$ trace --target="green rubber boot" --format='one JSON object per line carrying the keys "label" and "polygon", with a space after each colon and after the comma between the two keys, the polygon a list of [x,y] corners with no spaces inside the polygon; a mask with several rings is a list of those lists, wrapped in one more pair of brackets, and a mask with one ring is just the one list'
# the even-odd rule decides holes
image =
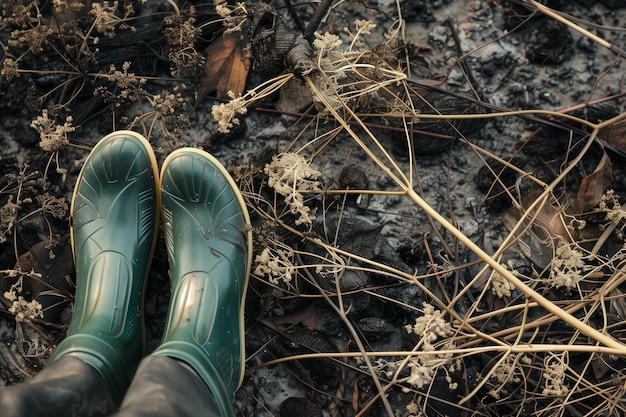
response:
{"label": "green rubber boot", "polygon": [[211,155],[195,149],[181,149],[172,153],[165,161],[161,173],[163,222],[172,280],[172,294],[163,341],[153,354],[176,358],[190,365],[207,385],[213,396],[222,416],[234,416],[234,393],[243,380],[245,355],[244,346],[243,308],[251,260],[251,236],[249,216],[242,196],[226,169]]}
{"label": "green rubber boot", "polygon": [[77,357],[93,367],[103,379],[118,406],[144,353],[145,339],[143,316],[143,293],[154,250],[158,228],[160,204],[160,191],[156,158],[148,141],[139,134],[129,131],[118,131],[104,137],[93,149],[80,172],[74,192],[71,207],[71,237],[76,269],[76,292],[73,314],[67,336],[53,353],[50,363],[68,355]]}

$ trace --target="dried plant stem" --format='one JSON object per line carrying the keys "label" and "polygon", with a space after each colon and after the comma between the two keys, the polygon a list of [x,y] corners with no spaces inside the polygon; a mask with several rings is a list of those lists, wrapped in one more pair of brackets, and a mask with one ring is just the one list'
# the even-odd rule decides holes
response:
{"label": "dried plant stem", "polygon": [[[522,326],[515,326],[490,334],[493,338],[502,338],[505,340],[515,337],[522,330]],[[549,324],[559,319],[557,316],[552,315],[547,317],[542,317],[526,324],[523,329],[529,330],[538,328]],[[576,303],[576,304],[568,306],[562,309],[571,315],[575,312],[585,307],[585,303]],[[459,347],[468,347],[476,345],[480,343],[480,340],[470,340]],[[539,307],[539,304],[530,302],[527,306],[531,307]],[[467,323],[473,323],[476,318],[469,319]]]}
{"label": "dried plant stem", "polygon": [[180,16],[180,10],[178,6],[174,0],[166,0],[170,5],[173,9],[176,15],[179,16]]}
{"label": "dried plant stem", "polygon": [[[490,257],[494,262],[511,243],[515,240],[516,233],[524,224],[532,213],[532,217],[529,223],[532,224],[532,221],[539,212],[538,207],[544,204],[551,196],[553,191],[563,180],[568,173],[578,164],[594,141],[599,130],[614,123],[626,118],[626,114],[622,114],[599,124],[593,124],[594,128],[584,147],[576,158],[575,157],[551,184],[546,186],[543,192],[525,211],[517,223],[511,230],[509,234],[504,240],[500,247],[495,254]],[[565,311],[547,300],[545,300],[551,305],[558,310]],[[477,274],[477,277],[485,271],[486,267]],[[590,336],[577,326],[573,327]],[[610,292],[605,289],[602,294]],[[578,320],[574,319],[574,323],[580,323]],[[563,319],[570,324],[573,325],[570,321]],[[558,314],[554,314],[562,319]],[[518,285],[512,282],[516,287]],[[526,296],[530,294],[525,292]],[[546,306],[539,304],[544,308]],[[522,293],[522,289],[518,287]],[[487,263],[491,266],[493,264]]]}
{"label": "dried plant stem", "polygon": [[[495,373],[498,368],[506,359],[512,352],[512,348],[505,350],[505,352],[494,366],[492,366],[488,373],[480,380],[471,392],[457,402],[460,405],[466,402],[472,398],[488,381],[491,376]],[[522,323],[515,342],[512,346],[518,346],[521,338],[524,332],[523,332],[528,315],[528,310],[529,301],[530,300],[526,299],[524,312],[523,316]]]}
{"label": "dried plant stem", "polygon": [[[407,196],[436,221],[445,228],[469,249],[496,271],[510,282],[521,292],[532,299],[540,306],[550,312],[582,333],[604,345],[619,350],[623,356],[626,352],[626,345],[580,321],[564,310],[525,284],[474,243],[436,211],[411,188],[410,183],[401,181],[381,160],[372,153],[362,141],[349,127],[345,121],[331,106],[327,106],[330,112],[363,149],[367,152],[377,165],[390,176],[392,180],[406,192]],[[595,138],[599,129],[620,119],[626,115],[622,115],[615,118],[599,124],[592,123],[567,115],[556,112],[544,111],[505,112],[501,115],[524,114],[544,114],[576,120],[594,128],[585,149],[579,154],[580,159]],[[543,194],[534,202],[526,213],[531,213],[533,208],[544,200],[561,180],[562,176],[567,174],[580,160],[574,159],[557,180],[547,187]],[[323,103],[325,98],[317,90],[313,82],[307,78],[308,85]],[[346,106],[345,111],[356,120],[360,119]],[[369,130],[364,129],[376,143],[378,143]],[[445,116],[445,118],[459,118],[454,116]],[[522,225],[523,217],[517,225]]]}
{"label": "dried plant stem", "polygon": [[[372,379],[379,393],[388,415],[391,417],[395,415],[387,398],[384,394],[385,391],[376,373],[363,344],[350,320],[347,318],[343,303],[343,298],[339,286],[339,280],[335,280],[337,291],[338,304],[334,304],[325,290],[318,288],[328,304],[334,309],[341,318],[344,324],[351,334],[353,339],[362,355],[364,361],[372,377]],[[361,411],[358,415],[361,415],[366,409]]]}
{"label": "dried plant stem", "polygon": [[304,31],[304,36],[307,40],[312,41],[314,36],[315,31],[317,30],[324,17],[327,13],[332,3],[332,0],[322,0],[318,5],[315,10],[308,23]]}
{"label": "dried plant stem", "polygon": [[[328,103],[309,77],[304,77],[313,92],[335,118],[339,122],[355,141],[390,178],[404,191],[409,198],[464,245],[525,295],[533,300],[540,306],[561,319],[577,330],[605,346],[619,350],[621,355],[626,355],[626,345],[619,341],[595,329],[586,323],[580,321],[527,285],[476,244],[434,209],[413,189],[411,180],[407,180],[402,172],[369,130],[365,126],[361,126],[395,168],[401,175],[397,175],[371,151],[346,122]],[[599,124],[591,123],[562,113],[546,111],[516,111],[500,115],[544,114],[574,120],[594,128],[584,148],[576,158],[567,166],[562,174],[551,184],[544,191],[528,209],[525,213],[532,213],[534,208],[543,202],[552,192],[566,174],[576,165],[592,144],[600,128],[609,125],[626,116],[625,114]],[[361,120],[349,106],[343,106],[344,111],[356,121]],[[511,238],[517,228],[522,225],[528,215],[524,215],[509,235]],[[445,119],[466,118],[469,116],[449,115]],[[493,117],[494,113],[487,115],[478,115],[477,117]],[[442,118],[442,116],[436,115],[432,118]]]}
{"label": "dried plant stem", "polygon": [[626,58],[626,51],[623,50],[611,44],[605,40],[582,28],[571,21],[563,17],[552,9],[549,8],[541,4],[534,0],[527,0],[527,3],[531,5],[544,14],[564,24],[602,46]]}
{"label": "dried plant stem", "polygon": [[[519,345],[496,346],[487,346],[468,348],[445,349],[432,351],[369,351],[365,354],[370,357],[393,357],[433,355],[451,354],[456,355],[468,356],[486,353],[502,352],[519,353],[545,353],[564,352],[597,354],[616,355],[622,355],[624,350],[596,345],[564,344],[517,344]],[[253,371],[262,368],[273,366],[282,363],[299,360],[325,358],[358,358],[364,355],[360,352],[325,352],[323,353],[316,353],[302,354],[279,358],[267,361],[250,368]]]}
{"label": "dried plant stem", "polygon": [[[368,128],[362,123],[360,118],[344,103],[344,108],[350,115],[374,142],[377,147],[383,154],[386,159],[392,166],[396,173],[395,173],[380,160],[354,132],[349,125],[328,102],[322,93],[318,89],[318,88],[308,75],[304,78],[312,91],[325,106],[327,109],[358,144],[395,183],[399,185],[409,183],[410,181],[384,148],[380,144]],[[341,100],[341,97],[337,94],[337,98]]]}
{"label": "dried plant stem", "polygon": [[512,273],[499,263],[449,222],[435,210],[420,196],[413,189],[407,189],[406,191],[409,198],[421,208],[437,222],[499,274],[509,281],[518,290],[535,301],[540,306],[561,319],[577,330],[605,346],[613,348],[619,351],[622,356],[626,355],[626,345],[615,339],[607,335],[600,332],[589,325],[580,321],[570,314],[528,286]]}
{"label": "dried plant stem", "polygon": [[[484,164],[484,165],[488,167],[492,174],[495,174],[495,172],[490,166],[484,158],[483,155],[487,156],[488,158],[501,164],[508,169],[510,169],[518,173],[519,175],[532,181],[542,188],[544,188],[548,185],[536,177],[532,175],[506,160],[501,158],[493,153],[474,144],[463,138],[460,138],[460,141],[471,148],[473,152],[474,151]],[[506,186],[502,188],[506,190]],[[515,202],[515,199],[510,200]]]}
{"label": "dried plant stem", "polygon": [[566,119],[595,129],[599,124],[568,114],[557,111],[541,110],[516,110],[514,111],[507,111],[479,114],[432,114],[412,113],[403,114],[393,113],[371,114],[360,114],[361,117],[372,117],[376,116],[381,117],[414,117],[418,119],[454,120],[479,119],[488,119],[498,117],[543,115]]}

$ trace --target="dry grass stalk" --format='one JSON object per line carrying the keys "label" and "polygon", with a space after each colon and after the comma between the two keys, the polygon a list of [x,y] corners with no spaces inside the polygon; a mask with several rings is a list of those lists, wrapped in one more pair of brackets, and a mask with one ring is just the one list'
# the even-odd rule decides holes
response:
{"label": "dry grass stalk", "polygon": [[[412,274],[341,249],[310,236],[286,217],[277,216],[281,211],[274,202],[258,199],[263,192],[250,182],[246,195],[253,209],[263,218],[274,223],[286,232],[334,254],[337,269],[343,270],[357,264],[377,273],[416,286],[440,310],[437,316],[451,325],[451,333],[442,333],[432,349],[423,349],[425,338],[411,351],[367,351],[349,319],[343,300],[346,292],[338,284],[332,294],[317,285],[317,290],[342,320],[358,347],[358,352],[337,352],[331,355],[337,358],[363,358],[378,392],[356,415],[364,415],[375,401],[382,401],[389,415],[394,415],[386,398],[390,390],[400,386],[408,392],[417,392],[413,386],[419,387],[417,375],[406,377],[406,370],[416,370],[419,363],[432,365],[428,372],[444,369],[456,360],[463,360],[489,352],[494,355],[494,361],[471,391],[456,402],[461,410],[469,411],[477,396],[487,393],[495,398],[510,396],[510,383],[524,380],[529,389],[511,403],[521,406],[529,401],[547,401],[547,406],[538,416],[561,416],[569,406],[585,403],[585,399],[597,395],[599,405],[584,415],[590,415],[601,410],[615,416],[626,411],[615,399],[620,395],[623,377],[615,387],[597,386],[569,363],[571,355],[586,354],[586,370],[603,355],[626,358],[626,344],[610,334],[605,307],[609,296],[614,303],[618,296],[614,291],[623,280],[622,267],[612,268],[607,281],[594,292],[583,292],[578,282],[595,279],[600,269],[586,265],[590,257],[564,270],[572,273],[581,266],[581,277],[569,284],[578,297],[574,303],[563,302],[548,295],[538,279],[519,275],[501,262],[502,257],[535,224],[539,224],[542,211],[558,199],[556,193],[572,170],[583,160],[595,142],[599,131],[626,119],[626,113],[597,123],[559,112],[542,110],[506,111],[475,115],[425,115],[418,112],[403,93],[409,90],[404,73],[388,68],[376,68],[385,80],[368,78],[369,65],[361,63],[362,52],[336,50],[318,49],[318,64],[322,70],[319,75],[304,76],[323,120],[332,119],[337,125],[325,131],[320,129],[311,140],[300,134],[288,147],[310,157],[313,162],[322,155],[326,146],[341,134],[350,137],[397,189],[384,191],[372,189],[349,190],[301,191],[321,200],[324,195],[355,193],[360,194],[405,196],[463,246],[475,254],[485,265],[464,287],[446,299],[435,294],[423,283],[426,278],[440,276],[441,272],[430,275]],[[462,138],[463,143],[486,160],[495,160],[503,163],[542,188],[528,207],[513,201],[523,212],[495,253],[487,253],[433,207],[417,192],[411,151],[408,164],[399,164],[362,119],[381,115],[399,121],[406,134],[405,140],[410,149],[409,125],[419,119],[453,120],[458,119],[533,116],[548,116],[590,128],[590,132],[581,148],[552,181],[546,182]],[[507,292],[498,297],[509,297],[512,290],[522,295],[523,303],[509,304],[495,311],[481,312],[478,304],[488,296],[488,285],[463,315],[456,308],[487,271],[492,271],[490,282],[499,279],[506,283]],[[368,96],[378,94],[401,104],[384,112],[370,113],[354,104]],[[569,253],[587,257],[589,252],[581,250],[575,234],[569,234],[566,245],[546,242],[556,257]],[[505,314],[520,316],[519,325],[493,332],[481,330],[481,324]],[[568,334],[562,343],[546,343],[540,330],[561,322],[568,324]],[[382,373],[374,364],[377,359],[401,357],[390,374]],[[330,356],[324,353],[293,356],[266,362],[262,367],[288,361]],[[385,300],[426,316],[430,310],[393,299]],[[600,312],[605,320],[604,326],[598,327],[589,320],[593,312]],[[601,260],[603,268],[612,262],[622,265],[623,253],[619,252],[613,258]],[[557,205],[557,210],[564,220],[576,218]],[[296,271],[304,271],[322,265],[296,265]],[[597,239],[603,243],[612,232],[606,232]],[[383,297],[367,289],[361,290],[373,297]],[[305,129],[318,128],[316,123],[308,122]],[[342,263],[339,259],[350,259],[350,264]],[[298,148],[297,141],[307,141]],[[588,309],[582,320],[580,312]],[[539,309],[545,312],[537,317]]]}

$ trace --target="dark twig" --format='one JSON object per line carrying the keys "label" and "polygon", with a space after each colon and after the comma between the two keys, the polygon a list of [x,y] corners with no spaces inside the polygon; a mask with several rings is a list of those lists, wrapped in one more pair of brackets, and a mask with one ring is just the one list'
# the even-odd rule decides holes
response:
{"label": "dark twig", "polygon": [[455,23],[453,19],[448,19],[446,22],[450,30],[452,36],[454,40],[457,51],[460,58],[457,61],[462,68],[464,73],[467,77],[469,82],[472,89],[480,100],[484,102],[487,102],[486,96],[482,93],[481,89],[478,88],[479,84],[474,76],[472,71],[463,58],[465,56],[465,52],[462,48],[460,38],[456,29]]}
{"label": "dark twig", "polygon": [[322,0],[311,17],[304,31],[304,36],[310,43],[313,40],[315,31],[317,30],[323,18],[326,14],[331,5],[333,0]]}

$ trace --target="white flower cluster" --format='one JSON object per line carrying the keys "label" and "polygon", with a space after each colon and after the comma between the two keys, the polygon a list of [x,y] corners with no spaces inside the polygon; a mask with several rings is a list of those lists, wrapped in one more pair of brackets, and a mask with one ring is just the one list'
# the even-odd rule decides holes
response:
{"label": "white flower cluster", "polygon": [[376,24],[370,20],[356,19],[355,21],[356,33],[352,33],[346,26],[344,30],[348,35],[351,41],[350,50],[355,46],[362,47],[366,45],[363,35],[370,35],[372,30],[376,28]]}
{"label": "white flower cluster", "polygon": [[543,377],[545,382],[545,386],[542,393],[547,396],[561,396],[566,394],[569,392],[569,388],[564,383],[565,377],[565,373],[568,367],[562,358],[552,356],[548,356],[544,361],[544,368]]}
{"label": "white flower cluster", "polygon": [[507,394],[509,393],[505,387],[506,383],[511,383],[517,386],[522,380],[520,376],[523,372],[520,366],[520,362],[526,365],[531,365],[532,361],[529,357],[523,354],[517,354],[511,353],[506,356],[503,361],[498,364],[491,377],[495,386],[492,387],[489,391],[489,395],[496,399],[500,399],[502,394]]}
{"label": "white flower cluster", "polygon": [[311,212],[310,208],[304,204],[304,198],[301,191],[321,191],[319,180],[321,176],[320,172],[311,168],[309,163],[303,156],[296,153],[282,153],[272,158],[272,162],[265,166],[264,171],[268,177],[268,185],[272,188],[279,194],[285,197],[285,202],[290,208],[291,213],[298,216],[295,222],[296,225],[305,224],[310,224],[316,218]]}
{"label": "white flower cluster", "polygon": [[313,41],[313,45],[319,57],[324,57],[331,51],[338,49],[342,45],[342,41],[337,35],[326,32],[323,35],[316,31],[315,35],[315,39]]}
{"label": "white flower cluster", "polygon": [[434,308],[431,304],[424,302],[424,314],[416,319],[414,325],[407,325],[405,328],[409,334],[414,333],[417,335],[421,336],[424,341],[422,350],[429,351],[435,350],[432,342],[436,341],[438,337],[445,337],[450,336],[453,332],[451,325],[442,318],[441,311]]}
{"label": "white flower cluster", "polygon": [[[511,283],[504,277],[495,271],[494,270],[490,282],[490,287],[492,291],[498,298],[509,297],[511,296],[511,292],[515,289],[515,286]],[[509,265],[508,269],[514,274],[518,273],[511,267],[512,261],[509,261]]]}
{"label": "white flower cluster", "polygon": [[255,259],[256,267],[253,273],[258,276],[267,276],[270,283],[277,286],[281,280],[288,284],[292,279],[295,272],[295,268],[291,260],[293,257],[293,250],[287,247],[284,249],[279,248],[273,251],[266,247]]}
{"label": "white flower cluster", "polygon": [[129,26],[126,22],[130,16],[134,15],[134,10],[132,5],[128,4],[125,7],[125,12],[123,17],[119,17],[115,14],[118,9],[118,1],[114,1],[111,5],[107,0],[101,3],[92,3],[90,13],[95,17],[93,25],[96,30],[97,31],[109,37],[114,37],[116,27],[120,29],[129,29],[132,31],[136,31],[136,27]]}
{"label": "white flower cluster", "polygon": [[48,110],[43,108],[42,114],[32,121],[31,126],[34,129],[40,134],[40,141],[39,145],[44,151],[55,152],[64,148],[69,144],[69,140],[67,134],[75,131],[75,127],[72,124],[72,117],[68,115],[65,122],[63,125],[57,124],[53,118],[49,118]]}
{"label": "white flower cluster", "polygon": [[424,417],[424,415],[422,411],[418,405],[415,401],[412,401],[407,404],[405,408],[405,412],[404,416],[407,417]]}
{"label": "white flower cluster", "polygon": [[225,34],[241,31],[243,26],[247,19],[248,12],[244,2],[236,2],[234,6],[229,4],[226,0],[214,0],[215,11],[223,20],[223,24],[226,29],[224,33]]}
{"label": "white flower cluster", "polygon": [[619,201],[619,196],[615,194],[614,190],[610,189],[603,195],[596,211],[605,213],[605,219],[611,222],[616,228],[615,232],[618,239],[624,240],[624,229],[626,225],[624,221],[626,218],[626,211],[623,210]]}
{"label": "white flower cluster", "polygon": [[572,247],[568,244],[561,241],[559,245],[556,249],[554,258],[552,259],[551,270],[549,280],[549,284],[558,288],[563,287],[570,289],[576,288],[578,284],[583,278],[582,272],[586,269],[583,253],[579,250]]}
{"label": "white flower cluster", "polygon": [[37,317],[43,317],[43,312],[42,305],[35,300],[29,302],[25,300],[23,296],[17,296],[15,291],[13,289],[9,291],[4,292],[4,298],[12,302],[12,305],[8,311],[15,316],[15,320],[19,322],[28,322]]}
{"label": "white flower cluster", "polygon": [[[311,80],[314,85],[313,92],[313,101],[320,115],[326,115],[343,107],[357,108],[361,105],[368,106],[381,100],[389,100],[387,86],[392,85],[397,85],[407,77],[403,72],[397,70],[395,63],[387,62],[383,57],[384,53],[378,54],[367,48],[369,44],[366,38],[376,26],[372,21],[356,19],[352,26],[342,29],[349,42],[344,46],[340,37],[334,34],[326,33],[315,33],[313,44],[315,60],[320,71],[311,75]],[[386,106],[390,109],[396,105],[392,99]]]}
{"label": "white flower cluster", "polygon": [[[377,374],[382,375],[388,379],[392,379],[394,374],[397,370],[400,363],[400,361],[389,361],[384,358],[376,358],[371,364],[373,369]],[[356,361],[360,368],[367,372],[368,369],[367,365],[365,365],[362,357],[355,357]]]}
{"label": "white flower cluster", "polygon": [[228,91],[228,95],[231,99],[230,101],[212,106],[212,114],[214,118],[218,123],[218,131],[222,133],[229,133],[234,126],[240,124],[240,120],[237,115],[243,115],[247,113],[247,108],[245,107],[246,101],[243,97],[236,97],[232,91]]}
{"label": "white flower cluster", "polygon": [[[449,388],[452,390],[457,388],[457,383],[453,383],[449,373],[457,370],[452,354],[446,353],[436,354],[420,355],[415,357],[410,360],[408,365],[411,370],[411,374],[406,382],[415,387],[420,388],[430,383],[438,370],[453,361],[448,368],[444,368],[447,374],[446,379],[449,384]],[[447,337],[453,334],[453,330],[450,324],[443,319],[440,310],[436,310],[431,304],[424,302],[424,314],[416,319],[414,325],[409,325],[405,326],[406,331],[421,336],[422,345],[421,349],[427,352],[431,352],[436,350],[433,344],[437,339]],[[447,341],[444,346],[444,350],[454,349],[455,345],[452,341]]]}
{"label": "white flower cluster", "polygon": [[[408,365],[411,370],[407,383],[419,389],[431,383],[436,374],[439,369],[445,370],[445,378],[448,383],[448,389],[453,390],[458,389],[458,383],[453,381],[450,374],[457,372],[462,369],[459,361],[454,360],[453,355],[449,353],[442,353],[438,354],[432,354],[419,356],[410,360]],[[455,348],[454,343],[448,341],[444,347],[446,350]]]}
{"label": "white flower cluster", "polygon": [[339,50],[342,44],[342,42],[339,36],[327,32],[322,34],[316,32],[313,44],[318,66],[326,76],[315,76],[312,78],[322,97],[313,94],[313,100],[317,107],[324,115],[328,112],[323,101],[326,101],[327,105],[336,110],[340,108],[343,103],[337,98],[342,88],[339,81],[347,77],[345,70],[349,64],[343,51]]}

